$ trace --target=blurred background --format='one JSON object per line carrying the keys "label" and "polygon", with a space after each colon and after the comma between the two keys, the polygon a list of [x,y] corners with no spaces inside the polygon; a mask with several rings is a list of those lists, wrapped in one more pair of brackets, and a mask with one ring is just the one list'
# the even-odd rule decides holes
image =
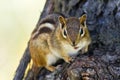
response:
{"label": "blurred background", "polygon": [[30,37],[31,33],[35,27],[39,18],[40,14],[41,13],[44,6],[44,4],[46,0],[0,0],[0,80],[12,80],[15,73],[15,71],[23,54],[25,49],[26,49],[27,43]]}

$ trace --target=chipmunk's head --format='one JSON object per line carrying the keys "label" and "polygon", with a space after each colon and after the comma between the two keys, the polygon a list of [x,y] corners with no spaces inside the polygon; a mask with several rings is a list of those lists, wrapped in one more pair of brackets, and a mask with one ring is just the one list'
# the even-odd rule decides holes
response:
{"label": "chipmunk's head", "polygon": [[61,41],[65,41],[64,42],[69,44],[73,47],[75,48],[73,49],[81,48],[85,47],[85,46],[90,44],[91,41],[88,29],[86,25],[86,17],[87,17],[85,13],[84,15],[83,15],[79,18],[72,17],[68,18],[65,18],[61,16],[59,18],[60,25],[59,26],[61,38],[64,39]]}

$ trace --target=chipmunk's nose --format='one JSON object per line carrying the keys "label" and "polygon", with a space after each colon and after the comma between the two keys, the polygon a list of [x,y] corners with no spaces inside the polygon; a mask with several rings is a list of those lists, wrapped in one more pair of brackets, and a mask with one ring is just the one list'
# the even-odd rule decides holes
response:
{"label": "chipmunk's nose", "polygon": [[73,46],[75,46],[75,41],[73,41]]}
{"label": "chipmunk's nose", "polygon": [[75,42],[74,40],[73,45],[74,49],[78,49],[80,47],[77,47]]}

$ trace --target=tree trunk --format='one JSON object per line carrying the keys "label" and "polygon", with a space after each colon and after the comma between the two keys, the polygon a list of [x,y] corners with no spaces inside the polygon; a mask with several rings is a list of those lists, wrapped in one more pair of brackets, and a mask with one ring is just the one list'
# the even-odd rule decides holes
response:
{"label": "tree trunk", "polygon": [[[38,22],[36,28],[36,30],[39,26],[40,19],[51,13],[56,12],[61,12],[69,16],[79,17],[83,14],[86,13],[87,15],[87,25],[92,39],[92,43],[89,48],[89,52],[87,54],[83,54],[76,57],[76,58],[72,63],[68,64],[62,61],[62,62],[60,65],[62,66],[58,68],[58,70],[51,73],[45,69],[40,69],[37,79],[40,80],[120,80],[120,0],[47,0],[44,9]],[[25,70],[29,61],[30,61],[30,56],[28,48],[27,50],[22,58],[15,75],[14,80],[20,80],[23,78]],[[24,79],[29,80],[33,80],[33,75],[31,69],[27,74],[26,78]],[[27,54],[29,55],[24,55]]]}

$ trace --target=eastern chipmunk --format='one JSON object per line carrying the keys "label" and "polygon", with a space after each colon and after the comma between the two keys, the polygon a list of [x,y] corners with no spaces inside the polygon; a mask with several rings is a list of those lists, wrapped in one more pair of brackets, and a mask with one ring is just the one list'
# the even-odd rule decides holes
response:
{"label": "eastern chipmunk", "polygon": [[55,63],[59,59],[63,59],[65,62],[70,63],[71,59],[71,57],[69,56],[76,55],[80,49],[84,53],[88,51],[88,47],[91,42],[91,38],[86,24],[86,18],[87,16],[85,14],[83,15],[79,18],[72,17],[66,18],[60,15],[56,14],[51,14],[41,20],[39,28],[34,30],[31,36],[31,37],[30,41],[29,46],[31,57],[33,61],[33,65],[34,65],[38,67],[44,67],[49,70],[52,71],[56,70],[55,69],[55,67],[51,65]]}

